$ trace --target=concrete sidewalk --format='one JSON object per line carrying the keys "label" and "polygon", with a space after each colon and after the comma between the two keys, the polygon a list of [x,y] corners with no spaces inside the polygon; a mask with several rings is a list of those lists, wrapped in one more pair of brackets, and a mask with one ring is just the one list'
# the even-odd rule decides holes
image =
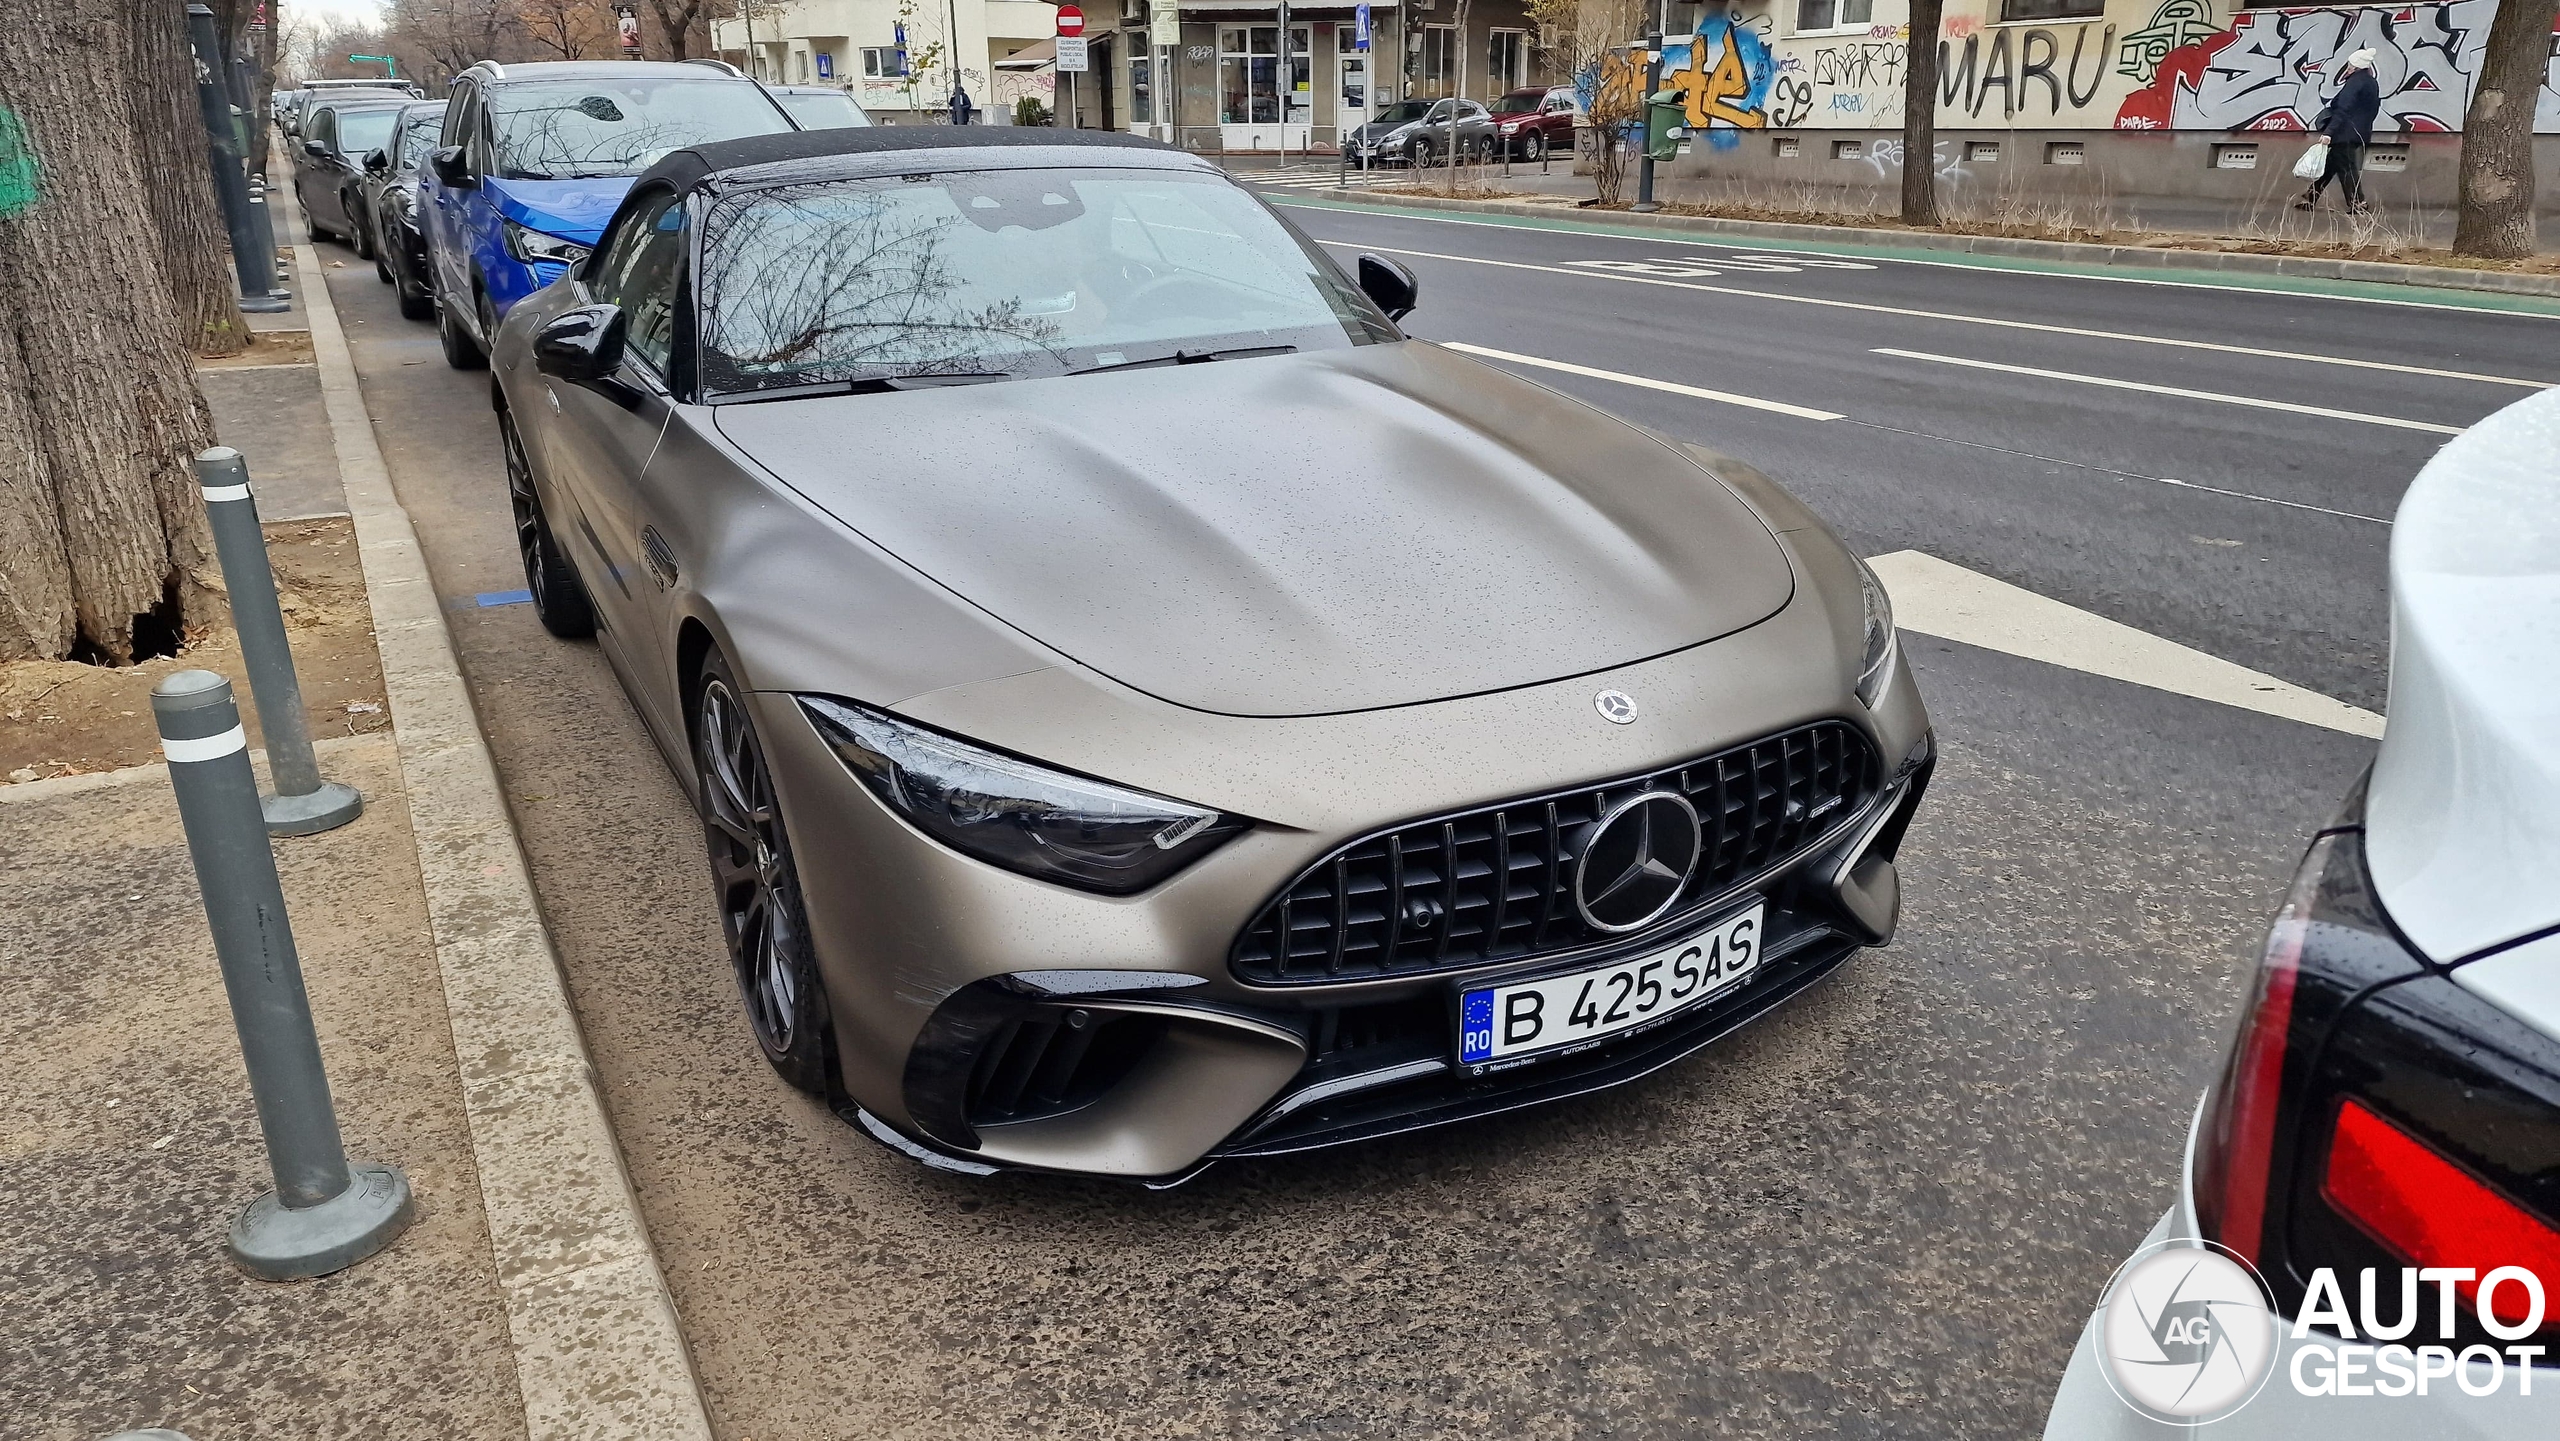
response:
{"label": "concrete sidewalk", "polygon": [[[201,372],[221,440],[244,451],[276,537],[316,526],[346,531],[362,564],[354,642],[379,684],[392,727],[321,742],[323,772],[364,792],[365,814],[337,832],[277,842],[278,860],[350,1157],[404,1167],[421,1219],[386,1251],[338,1275],[283,1287],[252,1280],[228,1263],[222,1240],[238,1210],[272,1183],[165,764],[1,783],[0,1029],[11,1064],[0,1138],[0,1294],[0,1437],[76,1441],[157,1425],[206,1441],[392,1436],[487,1441],[709,1441],[702,1403],[487,752],[408,519],[391,490],[322,268],[334,260],[297,245],[293,312],[254,318],[260,351]],[[147,674],[101,672],[132,695],[98,727],[148,727]],[[249,711],[236,653],[218,637],[152,670],[199,662],[230,672]],[[21,706],[6,722],[24,729],[61,718]]]}

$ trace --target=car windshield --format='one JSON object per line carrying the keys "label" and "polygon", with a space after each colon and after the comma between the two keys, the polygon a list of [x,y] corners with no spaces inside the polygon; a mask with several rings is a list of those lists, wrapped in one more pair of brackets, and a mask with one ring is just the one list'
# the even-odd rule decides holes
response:
{"label": "car windshield", "polygon": [[339,111],[338,116],[338,149],[343,155],[361,156],[386,144],[400,112],[387,109],[366,111]]}
{"label": "car windshield", "polygon": [[395,169],[410,170],[421,166],[436,146],[439,135],[442,110],[441,105],[430,111],[410,113],[408,126],[401,133],[399,153],[395,158]]}
{"label": "car windshield", "polygon": [[1543,101],[1544,91],[1527,91],[1509,94],[1502,97],[1491,107],[1493,113],[1501,115],[1537,113]]}
{"label": "car windshield", "polygon": [[724,199],[708,217],[699,295],[703,378],[708,391],[731,395],[914,377],[1027,378],[1101,368],[1225,359],[1231,352],[1334,349],[1397,339],[1394,329],[1321,253],[1300,241],[1245,191],[1219,176],[1157,170],[1019,169],[779,186]]}
{"label": "car windshield", "polygon": [[509,85],[492,93],[490,103],[499,175],[511,179],[571,179],[636,175],[671,150],[698,143],[786,131],[792,126],[758,86],[730,79],[636,79],[614,76],[568,82]]}
{"label": "car windshield", "polygon": [[873,123],[850,97],[840,92],[821,93],[799,92],[777,93],[776,98],[796,122],[808,129],[865,127]]}
{"label": "car windshield", "polygon": [[1377,114],[1376,123],[1385,124],[1402,124],[1422,119],[1430,108],[1428,102],[1418,101],[1406,101],[1385,107]]}

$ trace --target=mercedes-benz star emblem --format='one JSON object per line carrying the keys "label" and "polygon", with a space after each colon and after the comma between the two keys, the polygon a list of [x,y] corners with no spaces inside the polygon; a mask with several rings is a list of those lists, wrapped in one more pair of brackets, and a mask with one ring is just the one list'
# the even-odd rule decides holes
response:
{"label": "mercedes-benz star emblem", "polygon": [[1698,859],[1701,846],[1700,823],[1692,806],[1681,795],[1649,790],[1615,805],[1594,825],[1575,869],[1574,897],[1579,913],[1595,928],[1612,933],[1636,930],[1661,917],[1677,903]]}
{"label": "mercedes-benz star emblem", "polygon": [[1610,722],[1621,725],[1632,724],[1638,717],[1637,703],[1625,692],[1615,689],[1604,689],[1594,697],[1594,705],[1600,715]]}

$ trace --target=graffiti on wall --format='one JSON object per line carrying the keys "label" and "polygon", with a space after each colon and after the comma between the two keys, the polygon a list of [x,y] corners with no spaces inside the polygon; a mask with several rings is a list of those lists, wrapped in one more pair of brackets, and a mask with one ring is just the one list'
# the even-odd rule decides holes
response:
{"label": "graffiti on wall", "polygon": [[1777,77],[1777,64],[1765,37],[1769,22],[1765,15],[1738,20],[1726,12],[1706,13],[1691,36],[1664,43],[1662,84],[1682,97],[1688,126],[1716,149],[1729,149],[1739,143],[1741,130],[1766,128],[1773,123],[1768,107]]}
{"label": "graffiti on wall", "polygon": [[[2118,129],[2308,131],[2338,90],[2345,56],[2360,47],[2376,50],[2375,75],[2384,97],[2376,130],[2426,133],[2460,130],[2498,0],[2453,0],[2399,7],[2239,11],[2227,27],[2195,32],[2190,21],[2172,10],[2201,0],[2164,0],[2145,33],[2145,46],[2174,37],[2116,112]],[[2560,132],[2560,53],[2555,55],[2537,104],[2536,130]],[[2177,35],[2150,36],[2166,25]]]}
{"label": "graffiti on wall", "polygon": [[1941,117],[1965,122],[1980,119],[1995,90],[1999,97],[1998,116],[2005,122],[2024,114],[2059,118],[2091,106],[2106,81],[2109,61],[2116,51],[2114,25],[2070,26],[2067,56],[2063,34],[2056,29],[2001,27],[1991,34],[1987,47],[1980,33],[1965,37],[1959,50],[1954,39],[1942,40],[1939,47]]}

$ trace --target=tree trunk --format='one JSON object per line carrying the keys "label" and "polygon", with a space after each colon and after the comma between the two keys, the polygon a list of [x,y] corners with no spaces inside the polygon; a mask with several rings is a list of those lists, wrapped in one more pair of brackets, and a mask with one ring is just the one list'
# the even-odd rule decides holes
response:
{"label": "tree trunk", "polygon": [[249,338],[237,304],[238,284],[225,223],[207,161],[210,146],[197,91],[197,61],[190,42],[187,9],[177,2],[131,6],[133,84],[129,87],[141,172],[153,180],[142,189],[158,235],[160,259],[179,335],[200,356],[227,356],[245,350]]}
{"label": "tree trunk", "polygon": [[661,58],[671,61],[682,61],[690,58],[691,30],[705,8],[706,0],[651,0],[651,9],[658,24],[664,54]]}
{"label": "tree trunk", "polygon": [[0,655],[93,655],[118,664],[132,660],[138,629],[148,651],[167,650],[181,632],[185,608],[205,595],[196,573],[210,570],[210,544],[188,459],[211,440],[210,420],[173,318],[133,124],[133,23],[172,8],[155,0],[12,0],[12,19],[0,28],[0,105],[13,117],[35,177],[32,202],[0,217],[0,389],[0,505],[11,511],[0,532]]}
{"label": "tree trunk", "polygon": [[2466,115],[2461,154],[2455,252],[2461,255],[2496,259],[2524,259],[2535,255],[2533,129],[2537,97],[2546,77],[2560,0],[2501,0],[2492,21],[2478,79]]}
{"label": "tree trunk", "polygon": [[1901,173],[1901,219],[1912,226],[1934,226],[1940,223],[1935,182],[1935,112],[1937,101],[1940,20],[1943,0],[1911,0],[1905,74],[1905,111]]}

